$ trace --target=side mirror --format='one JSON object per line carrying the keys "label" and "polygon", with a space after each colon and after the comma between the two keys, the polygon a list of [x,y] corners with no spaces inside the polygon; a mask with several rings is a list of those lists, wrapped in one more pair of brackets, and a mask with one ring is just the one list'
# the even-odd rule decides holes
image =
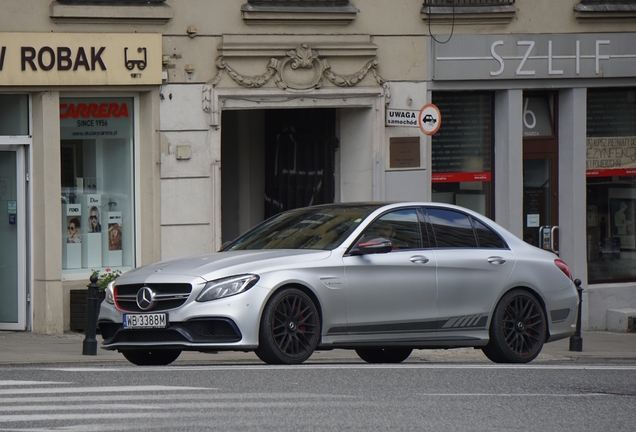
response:
{"label": "side mirror", "polygon": [[366,239],[356,245],[351,251],[351,255],[363,255],[370,254],[387,253],[393,250],[392,242],[387,239],[379,237],[380,238],[376,238]]}

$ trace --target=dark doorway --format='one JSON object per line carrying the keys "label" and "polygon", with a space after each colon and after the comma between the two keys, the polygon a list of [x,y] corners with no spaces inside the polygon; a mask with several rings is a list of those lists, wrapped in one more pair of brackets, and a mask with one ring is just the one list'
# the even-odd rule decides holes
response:
{"label": "dark doorway", "polygon": [[231,240],[263,220],[283,211],[306,206],[333,202],[335,195],[335,153],[338,147],[336,109],[278,109],[274,110],[248,110],[224,111],[222,115],[221,156],[221,182],[222,242]]}
{"label": "dark doorway", "polygon": [[338,141],[336,137],[336,109],[286,109],[284,110],[267,110],[265,116],[265,171],[266,175],[265,200],[265,219],[286,210],[312,205],[334,202],[334,179],[335,153]]}

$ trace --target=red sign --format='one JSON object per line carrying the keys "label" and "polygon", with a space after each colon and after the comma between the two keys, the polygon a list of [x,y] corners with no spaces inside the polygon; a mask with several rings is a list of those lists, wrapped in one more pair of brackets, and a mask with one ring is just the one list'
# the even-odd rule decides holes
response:
{"label": "red sign", "polygon": [[625,176],[636,176],[636,168],[625,168],[621,169],[615,169],[593,170],[586,170],[586,177],[602,177]]}
{"label": "red sign", "polygon": [[444,183],[467,182],[487,182],[491,181],[491,172],[458,172],[454,173],[432,173],[432,183]]}
{"label": "red sign", "polygon": [[83,118],[92,118],[129,117],[128,108],[127,103],[100,103],[102,104],[92,103],[88,104],[82,103],[76,104],[73,103],[69,104],[60,104],[60,118],[64,119],[69,117],[78,118],[81,116]]}

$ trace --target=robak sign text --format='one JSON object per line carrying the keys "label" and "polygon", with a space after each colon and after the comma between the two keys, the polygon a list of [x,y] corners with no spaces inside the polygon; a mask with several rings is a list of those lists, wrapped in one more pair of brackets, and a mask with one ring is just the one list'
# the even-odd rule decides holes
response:
{"label": "robak sign text", "polygon": [[69,34],[47,33],[0,33],[0,85],[118,85],[161,84],[161,36],[152,34]]}

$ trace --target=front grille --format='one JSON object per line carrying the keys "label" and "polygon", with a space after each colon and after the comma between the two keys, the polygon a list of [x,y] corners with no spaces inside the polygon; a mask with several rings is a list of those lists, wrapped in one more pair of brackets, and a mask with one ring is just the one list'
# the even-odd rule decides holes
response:
{"label": "front grille", "polygon": [[223,318],[203,318],[182,322],[170,323],[166,329],[124,329],[121,323],[99,322],[100,329],[103,329],[104,344],[129,343],[142,343],[149,344],[172,343],[220,343],[237,342],[241,340],[242,336],[236,324],[231,320]]}
{"label": "front grille", "polygon": [[[183,305],[190,295],[192,288],[190,284],[182,283],[154,283],[150,284],[142,284],[116,285],[115,301],[119,309],[130,312],[155,312],[164,311],[177,308]],[[137,305],[136,297],[139,290],[145,286],[149,287],[155,294],[155,306],[149,309],[143,310]]]}

